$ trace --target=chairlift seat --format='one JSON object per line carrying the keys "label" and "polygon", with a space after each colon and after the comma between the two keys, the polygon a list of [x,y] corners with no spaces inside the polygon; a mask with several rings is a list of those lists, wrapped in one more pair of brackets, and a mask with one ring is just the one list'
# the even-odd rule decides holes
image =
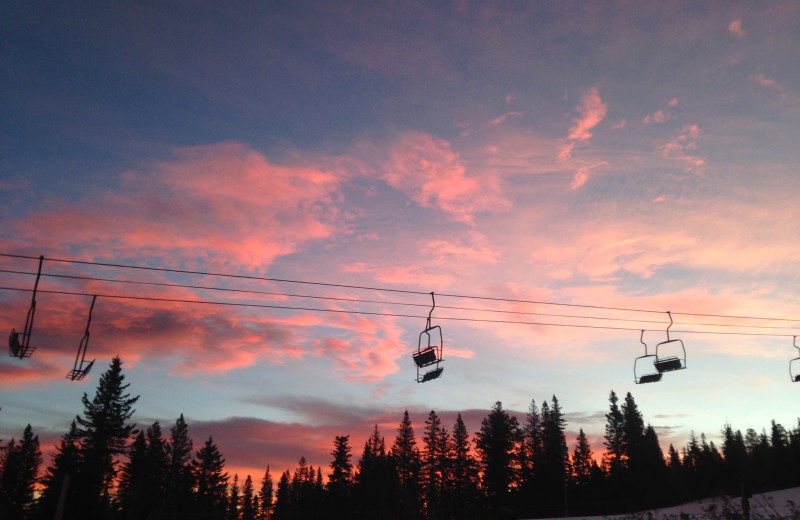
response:
{"label": "chairlift seat", "polygon": [[431,380],[436,379],[441,376],[444,368],[440,367],[428,372],[423,375],[419,382],[426,382]]}
{"label": "chairlift seat", "polygon": [[663,373],[655,373],[653,374],[647,374],[640,377],[637,383],[642,384],[658,382],[662,379]]}
{"label": "chairlift seat", "polygon": [[81,380],[85,378],[88,374],[93,366],[95,360],[93,360],[84,367],[82,368],[76,368],[69,371],[66,377],[72,381]]}
{"label": "chairlift seat", "polygon": [[798,375],[795,375],[793,381],[796,382],[800,382],[800,374],[796,374]]}
{"label": "chairlift seat", "polygon": [[415,353],[412,356],[417,367],[423,367],[431,365],[439,361],[439,358],[437,350],[435,347],[428,347]]}
{"label": "chairlift seat", "polygon": [[[35,350],[36,347],[26,346],[20,340],[20,334],[13,329],[9,336],[9,353],[12,357],[16,357],[20,359],[30,357]],[[24,332],[23,334],[22,333],[24,339]]]}
{"label": "chairlift seat", "polygon": [[662,358],[657,359],[654,364],[659,373],[677,370],[684,368],[682,363],[680,359],[674,355],[670,357]]}

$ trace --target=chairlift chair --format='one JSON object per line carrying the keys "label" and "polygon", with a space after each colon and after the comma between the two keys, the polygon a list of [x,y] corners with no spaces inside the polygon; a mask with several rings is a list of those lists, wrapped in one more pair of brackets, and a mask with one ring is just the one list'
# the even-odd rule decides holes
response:
{"label": "chairlift chair", "polygon": [[[790,361],[790,375],[792,382],[800,382],[800,357],[796,357]],[[796,341],[796,335],[793,338],[793,346],[798,349],[799,354],[800,352],[800,346],[797,346]]]}
{"label": "chairlift chair", "polygon": [[[655,354],[656,358],[654,362],[655,369],[660,373],[684,369],[686,368],[686,353],[684,345],[681,339],[670,339],[669,334],[669,330],[673,323],[670,312],[666,311],[670,319],[670,323],[666,330],[667,340],[656,345]],[[669,355],[663,355],[663,350],[665,346]]]}
{"label": "chairlift chair", "polygon": [[[440,377],[444,369],[438,365],[442,362],[443,340],[442,331],[440,326],[431,326],[431,319],[432,313],[435,308],[435,302],[434,293],[432,292],[433,305],[429,313],[426,323],[426,328],[420,333],[418,341],[418,350],[412,354],[417,371],[416,381],[419,383],[426,382]],[[434,367],[430,370],[423,372],[420,370],[429,367]]]}
{"label": "chairlift chair", "polygon": [[657,358],[656,354],[648,354],[648,349],[647,345],[643,340],[644,329],[641,332],[640,341],[645,349],[645,354],[636,358],[634,364],[634,368],[635,384],[643,384],[657,382],[661,380],[663,374],[655,368],[655,362]]}
{"label": "chairlift chair", "polygon": [[96,300],[96,295],[94,295],[91,304],[86,328],[84,336],[79,345],[74,364],[73,369],[69,371],[66,377],[72,381],[81,380],[87,376],[95,361],[94,359],[87,363],[85,359],[86,352],[90,335],[90,327],[93,308]]}
{"label": "chairlift chair", "polygon": [[31,347],[30,342],[34,321],[36,306],[36,295],[41,274],[44,257],[40,255],[38,270],[32,296],[31,304],[27,314],[24,330],[20,333],[13,328],[9,336],[9,352],[10,356],[22,359],[30,357],[37,347]]}

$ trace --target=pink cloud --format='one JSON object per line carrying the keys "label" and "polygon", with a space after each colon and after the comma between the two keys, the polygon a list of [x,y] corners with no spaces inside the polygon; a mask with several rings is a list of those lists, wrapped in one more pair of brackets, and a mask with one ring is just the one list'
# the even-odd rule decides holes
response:
{"label": "pink cloud", "polygon": [[441,288],[449,286],[454,280],[453,276],[449,274],[435,274],[427,273],[422,266],[372,267],[363,263],[343,264],[342,269],[346,272],[353,272],[368,273],[372,275],[374,279],[382,282],[394,284],[411,284],[422,287]]}
{"label": "pink cloud", "polygon": [[562,160],[569,159],[576,143],[582,141],[589,140],[592,136],[592,129],[604,119],[607,113],[607,104],[603,102],[600,96],[598,88],[595,86],[582,96],[581,101],[575,108],[578,113],[578,117],[573,118],[573,126],[570,128],[567,142],[561,145],[559,151],[558,158]]}
{"label": "pink cloud", "polygon": [[750,79],[754,81],[763,87],[772,89],[777,90],[783,90],[783,85],[773,79],[766,77],[764,74],[760,73],[758,74],[750,75]]}
{"label": "pink cloud", "polygon": [[85,258],[112,255],[118,258],[147,256],[164,259],[165,264],[173,258],[195,258],[207,265],[223,266],[240,265],[262,272],[279,256],[293,253],[306,241],[327,238],[337,232],[339,178],[318,168],[307,166],[280,166],[269,163],[264,156],[239,143],[226,143],[176,150],[174,160],[155,164],[146,172],[127,171],[122,178],[126,192],[103,192],[90,203],[54,203],[47,209],[13,222],[10,227],[31,246],[57,250],[79,250]]}
{"label": "pink cloud", "polygon": [[599,167],[608,165],[607,161],[602,161],[597,163],[579,168],[575,175],[571,184],[571,188],[574,190],[579,188],[585,184],[589,177],[590,172],[594,169]]}
{"label": "pink cloud", "polygon": [[440,265],[442,264],[470,262],[484,264],[492,264],[497,263],[500,257],[500,252],[490,244],[484,235],[473,230],[469,235],[469,240],[473,244],[465,244],[464,241],[450,240],[433,240],[426,243],[425,249],[431,256],[434,263]]}
{"label": "pink cloud", "polygon": [[514,118],[517,119],[523,116],[523,112],[514,111],[516,112],[509,112],[498,117],[494,119],[489,122],[489,126],[495,126],[500,124],[504,122],[510,118]]}
{"label": "pink cloud", "polygon": [[607,111],[607,105],[602,101],[597,87],[592,87],[582,98],[580,104],[574,108],[580,116],[574,119],[574,124],[571,128],[568,137],[570,140],[581,141],[586,140],[592,137],[591,130],[605,118]]}
{"label": "pink cloud", "polygon": [[466,169],[457,153],[453,152],[449,143],[428,134],[415,132],[406,134],[392,147],[389,163],[384,167],[383,177],[390,186],[404,192],[415,202],[424,207],[437,207],[459,221],[472,223],[476,213],[487,212],[506,212],[512,204],[502,196],[498,179],[491,176],[474,177],[467,175]]}
{"label": "pink cloud", "polygon": [[728,26],[729,32],[733,34],[739,38],[743,38],[746,34],[746,31],[742,28],[742,19],[732,20]]}
{"label": "pink cloud", "polygon": [[654,113],[646,116],[645,115],[644,122],[647,123],[653,122],[656,123],[662,123],[666,121],[670,116],[666,115],[663,110],[659,110]]}
{"label": "pink cloud", "polygon": [[696,140],[700,134],[700,128],[696,125],[685,125],[681,129],[679,134],[660,148],[662,157],[672,160],[681,162],[685,164],[684,171],[688,173],[691,172],[701,173],[705,163],[705,158],[693,153],[698,148]]}

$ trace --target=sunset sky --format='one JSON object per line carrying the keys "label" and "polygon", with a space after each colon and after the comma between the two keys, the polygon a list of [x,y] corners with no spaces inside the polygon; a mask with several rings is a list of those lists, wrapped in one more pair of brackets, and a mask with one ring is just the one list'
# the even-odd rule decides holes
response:
{"label": "sunset sky", "polygon": [[[121,356],[140,427],[159,421],[166,434],[182,412],[197,447],[213,434],[231,472],[260,479],[269,464],[275,476],[304,456],[327,475],[334,436],[350,434],[355,463],[375,423],[390,443],[407,408],[420,441],[425,418],[433,408],[450,430],[460,411],[472,435],[496,400],[522,420],[532,398],[539,404],[556,394],[566,415],[568,443],[582,427],[600,453],[610,390],[632,394],[665,448],[685,446],[692,430],[716,441],[726,421],[737,429],[798,425],[800,384],[789,381],[794,337],[800,332],[800,5],[795,0],[760,2],[385,2],[6,2],[0,21],[0,255],[0,267],[0,330],[23,329],[39,256],[45,255],[29,359],[0,358],[0,437],[6,442],[30,423],[46,451],[53,448],[115,354]],[[669,310],[674,321],[669,338],[684,341],[688,367],[649,385],[634,385],[634,359],[644,354],[639,331],[650,348],[665,340]],[[444,333],[444,374],[434,381],[418,385],[412,357],[430,307],[430,291],[437,294],[432,320]],[[67,380],[96,293],[87,358],[98,360],[89,377],[79,383]]]}

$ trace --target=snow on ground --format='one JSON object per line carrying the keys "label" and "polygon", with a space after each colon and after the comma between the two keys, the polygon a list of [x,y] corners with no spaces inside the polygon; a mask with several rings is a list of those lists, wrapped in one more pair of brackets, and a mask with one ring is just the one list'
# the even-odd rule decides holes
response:
{"label": "snow on ground", "polygon": [[[732,514],[739,519],[743,518],[740,497],[732,498],[723,496],[710,499],[706,499],[668,508],[623,515],[576,517],[552,520],[724,520],[729,520]],[[753,495],[750,501],[750,520],[800,520],[800,488],[789,489]]]}

